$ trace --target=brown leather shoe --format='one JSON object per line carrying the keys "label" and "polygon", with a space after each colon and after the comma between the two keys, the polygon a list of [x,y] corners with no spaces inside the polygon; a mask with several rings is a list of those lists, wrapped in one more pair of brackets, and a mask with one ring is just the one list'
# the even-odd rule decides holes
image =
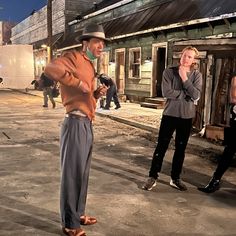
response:
{"label": "brown leather shoe", "polygon": [[67,228],[63,227],[62,226],[62,230],[65,235],[70,236],[86,236],[86,234],[84,230],[80,228],[72,229]]}
{"label": "brown leather shoe", "polygon": [[80,224],[83,225],[92,225],[96,223],[97,223],[97,221],[95,217],[92,217],[83,215],[83,216],[80,217]]}

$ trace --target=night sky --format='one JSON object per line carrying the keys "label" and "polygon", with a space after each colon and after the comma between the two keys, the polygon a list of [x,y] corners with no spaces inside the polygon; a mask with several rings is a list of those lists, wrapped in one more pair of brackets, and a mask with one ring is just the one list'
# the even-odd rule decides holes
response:
{"label": "night sky", "polygon": [[47,0],[0,0],[0,21],[9,21],[18,23],[26,18],[31,14],[33,10],[37,10],[36,11],[40,9],[47,4]]}

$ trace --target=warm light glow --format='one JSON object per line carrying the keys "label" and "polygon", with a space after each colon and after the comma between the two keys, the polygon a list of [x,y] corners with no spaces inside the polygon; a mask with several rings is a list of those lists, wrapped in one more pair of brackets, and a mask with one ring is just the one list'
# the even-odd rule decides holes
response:
{"label": "warm light glow", "polygon": [[150,63],[151,61],[151,57],[147,57],[144,62],[146,63]]}
{"label": "warm light glow", "polygon": [[43,48],[47,48],[47,45],[46,44],[42,44],[41,47]]}
{"label": "warm light glow", "polygon": [[113,59],[112,58],[109,62],[109,65],[114,65],[115,64],[115,60]]}
{"label": "warm light glow", "polygon": [[41,59],[43,60],[40,61],[41,65],[45,65],[45,63],[46,65],[45,60]]}

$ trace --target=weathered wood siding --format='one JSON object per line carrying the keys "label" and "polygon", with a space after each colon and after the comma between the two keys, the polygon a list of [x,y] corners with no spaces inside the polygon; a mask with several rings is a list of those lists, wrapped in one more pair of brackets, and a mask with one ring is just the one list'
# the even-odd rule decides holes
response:
{"label": "weathered wood siding", "polygon": [[[176,27],[166,30],[137,36],[124,37],[121,39],[117,39],[108,46],[111,46],[112,50],[111,54],[114,54],[114,49],[125,48],[125,95],[135,97],[139,100],[153,95],[153,80],[152,76],[157,68],[153,67],[153,63],[148,64],[144,63],[145,58],[152,56],[152,44],[168,42],[166,64],[170,65],[174,62],[172,53],[174,42],[182,40],[201,39],[209,37],[215,37],[217,42],[218,38],[228,37],[232,37],[236,36],[236,25],[235,21],[232,21],[227,24],[223,19],[215,24],[198,24],[187,27]],[[152,0],[135,0],[137,1],[132,1],[127,4],[119,6],[113,9],[97,15],[95,14],[90,17],[87,21],[105,22],[110,20],[129,15],[134,14],[142,9],[146,9],[152,7],[152,4],[156,4],[156,1]],[[141,47],[141,65],[140,78],[130,78],[129,75],[129,48]],[[86,22],[84,20],[72,26],[73,31],[75,32],[83,28]],[[206,61],[200,61],[201,67],[205,74],[207,64]],[[202,123],[201,117],[198,117],[198,124]],[[115,24],[114,27],[118,27]]]}
{"label": "weathered wood siding", "polygon": [[[32,15],[25,19],[14,27],[12,29],[12,35],[11,39],[13,44],[31,44],[40,40],[47,38],[47,6],[45,6],[38,11],[36,12]],[[64,32],[65,28],[65,17],[64,13],[65,7],[65,0],[58,0],[52,2],[52,7],[53,35],[55,35],[59,33]]]}
{"label": "weathered wood siding", "polygon": [[236,39],[205,39],[203,40],[192,40],[179,42],[175,42],[175,43],[172,49],[174,53],[173,58],[176,52],[181,52],[184,47],[191,45],[195,46],[199,50],[201,54],[201,58],[199,60],[199,69],[203,76],[203,82],[202,95],[200,100],[198,103],[196,117],[194,121],[194,125],[198,130],[208,125],[225,126],[229,124],[229,93],[230,83],[232,76],[236,70]]}
{"label": "weathered wood siding", "polygon": [[[150,90],[152,74],[152,63],[145,63],[145,59],[148,57],[151,57],[152,53],[152,43],[146,38],[144,38],[139,40],[135,39],[130,39],[124,40],[117,45],[113,45],[113,55],[115,49],[124,48],[126,53],[125,56],[125,87],[124,91],[130,100],[139,100],[139,98],[145,97],[149,97],[150,95]],[[141,69],[140,78],[133,78],[129,77],[129,66],[130,61],[129,56],[129,49],[135,48],[139,47],[142,48],[141,49],[141,63],[140,67]]]}
{"label": "weathered wood siding", "polygon": [[97,4],[101,2],[103,0],[95,0],[97,1],[89,0],[65,0],[65,8],[66,22],[72,21],[73,20],[78,16],[85,13],[86,12],[90,9],[94,7],[95,10],[95,7],[94,2],[98,3]]}
{"label": "weathered wood siding", "polygon": [[10,44],[8,43],[10,43],[11,33],[11,28],[15,26],[15,23],[4,21],[0,21],[0,45]]}
{"label": "weathered wood siding", "polygon": [[[13,44],[31,44],[36,42],[47,38],[47,6],[44,6],[43,8],[36,12],[32,15],[28,17],[18,24],[12,29],[12,35],[11,39]],[[68,26],[67,24],[77,16],[87,11],[93,6],[94,1],[80,0],[57,0],[52,2],[52,8],[53,36],[60,33],[65,32]]]}

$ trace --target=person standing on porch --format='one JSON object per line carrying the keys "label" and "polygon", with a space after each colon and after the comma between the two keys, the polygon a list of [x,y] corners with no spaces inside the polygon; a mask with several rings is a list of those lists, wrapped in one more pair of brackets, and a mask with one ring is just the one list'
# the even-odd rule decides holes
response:
{"label": "person standing on porch", "polygon": [[95,70],[92,61],[101,56],[105,43],[106,39],[102,25],[92,23],[85,26],[82,35],[78,38],[82,43],[82,51],[67,52],[61,57],[51,62],[45,69],[45,74],[55,81],[59,81],[61,89],[62,102],[66,110],[66,116],[62,125],[60,143],[61,167],[61,180],[60,203],[61,220],[62,224],[62,230],[65,235],[74,236],[85,236],[86,234],[80,225],[91,225],[97,222],[96,218],[85,215],[85,211],[90,167],[92,154],[93,140],[92,120],[94,119],[96,106],[96,100],[105,95],[108,88],[104,84],[95,89]]}
{"label": "person standing on porch", "polygon": [[219,162],[213,176],[208,184],[204,187],[198,187],[198,191],[199,190],[206,193],[212,193],[216,191],[220,188],[221,179],[224,174],[230,166],[232,160],[236,151],[236,144],[235,140],[236,128],[236,76],[235,74],[232,78],[231,82],[230,93],[230,126],[228,130],[226,144],[223,153],[220,158]]}
{"label": "person standing on porch", "polygon": [[170,186],[182,191],[188,190],[185,184],[181,182],[180,176],[185,156],[185,152],[192,126],[192,120],[195,115],[195,106],[200,98],[202,87],[202,75],[198,70],[194,69],[195,59],[199,54],[198,50],[195,47],[189,46],[184,48],[182,52],[179,65],[165,69],[163,73],[162,88],[163,96],[167,99],[163,113],[159,131],[158,142],[154,152],[148,179],[142,187],[145,190],[151,190],[156,184],[159,176],[158,174],[161,170],[164,157],[171,139],[174,132],[176,133],[175,140],[175,150],[172,163]]}

